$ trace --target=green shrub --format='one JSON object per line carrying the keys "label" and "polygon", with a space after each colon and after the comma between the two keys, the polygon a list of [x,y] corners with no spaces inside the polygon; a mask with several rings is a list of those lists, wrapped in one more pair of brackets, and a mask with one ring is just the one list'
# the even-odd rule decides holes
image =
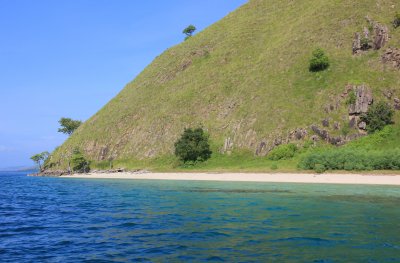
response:
{"label": "green shrub", "polygon": [[364,37],[363,38],[362,37],[360,42],[361,46],[362,51],[363,50],[367,50],[371,48],[372,48],[371,43],[371,42],[368,38]]}
{"label": "green shrub", "polygon": [[190,162],[201,162],[206,160],[210,158],[212,153],[209,145],[208,138],[209,138],[207,134],[205,134],[202,128],[198,128],[194,129],[189,128],[184,130],[184,132],[175,144],[175,154],[179,159],[185,163]]}
{"label": "green shrub", "polygon": [[278,165],[274,163],[275,164],[272,164],[270,168],[272,169],[270,170],[277,170],[278,169]]}
{"label": "green shrub", "polygon": [[327,149],[320,152],[316,152],[305,155],[299,163],[299,167],[302,169],[320,171],[322,166],[327,170],[345,170],[350,171],[357,170],[355,171],[368,170],[396,170],[400,169],[400,149],[385,151],[384,150],[378,151],[368,151],[360,149],[332,148],[334,149]]}
{"label": "green shrub", "polygon": [[89,172],[90,168],[89,167],[89,163],[84,156],[79,150],[74,150],[74,151],[71,157],[71,167],[74,173],[75,172],[79,172],[77,173],[85,172]]}
{"label": "green shrub", "polygon": [[314,141],[310,140],[306,140],[303,145],[303,149],[306,150],[313,147],[314,145]]}
{"label": "green shrub", "polygon": [[196,27],[194,25],[190,25],[183,30],[183,34],[185,34],[186,35],[185,40],[190,39],[188,38],[192,37],[193,33],[196,31]]}
{"label": "green shrub", "polygon": [[356,95],[354,91],[350,92],[350,93],[346,101],[346,105],[352,105],[356,103]]}
{"label": "green shrub", "polygon": [[315,172],[320,173],[324,173],[326,171],[326,167],[322,164],[316,164],[314,168]]}
{"label": "green shrub", "polygon": [[329,64],[329,59],[325,54],[325,53],[322,49],[318,48],[313,53],[313,55],[310,61],[309,69],[311,72],[315,72],[322,71],[328,68],[330,63]]}
{"label": "green shrub", "polygon": [[351,128],[349,124],[347,123],[345,123],[342,128],[341,130],[341,134],[344,136],[350,135],[349,134],[351,130]]}
{"label": "green shrub", "polygon": [[369,108],[367,113],[361,116],[361,120],[365,122],[367,125],[367,130],[369,133],[373,133],[377,131],[381,130],[387,125],[393,123],[392,119],[394,114],[394,110],[392,109],[390,105],[384,102],[379,102],[375,104],[374,104]]}
{"label": "green shrub", "polygon": [[286,145],[281,145],[277,147],[270,152],[267,157],[270,160],[276,160],[289,159],[293,157],[297,151],[298,149],[296,145],[294,144],[284,144]]}
{"label": "green shrub", "polygon": [[393,25],[395,28],[400,27],[400,13],[397,13],[395,16],[395,18],[393,22]]}

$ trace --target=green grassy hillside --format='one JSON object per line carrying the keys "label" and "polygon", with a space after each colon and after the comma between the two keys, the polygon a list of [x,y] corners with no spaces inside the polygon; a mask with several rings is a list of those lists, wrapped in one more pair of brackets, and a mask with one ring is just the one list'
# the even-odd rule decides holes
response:
{"label": "green grassy hillside", "polygon": [[[89,159],[100,162],[112,157],[122,164],[133,167],[138,163],[151,163],[156,166],[175,162],[172,157],[173,145],[185,127],[202,126],[208,130],[214,152],[218,152],[223,146],[226,139],[230,138],[233,143],[231,156],[216,154],[212,157],[220,163],[237,159],[259,162],[253,155],[262,143],[272,149],[276,139],[286,142],[291,131],[300,128],[308,129],[308,137],[313,134],[309,127],[313,124],[321,125],[322,120],[328,118],[339,123],[342,128],[348,124],[347,106],[340,95],[348,84],[365,84],[372,89],[375,100],[387,100],[382,93],[391,89],[395,96],[400,97],[400,71],[382,63],[380,58],[387,46],[400,47],[400,28],[396,30],[390,25],[396,12],[400,10],[400,4],[395,0],[366,0],[362,1],[344,0],[314,0],[294,1],[252,0],[220,21],[180,44],[167,50],[153,61],[144,71],[103,108],[79,128],[53,155],[51,161],[65,167],[64,157],[76,147],[80,148]],[[352,56],[353,33],[362,31],[367,26],[366,15],[382,24],[388,25],[390,40],[384,49],[370,51],[358,56]],[[308,69],[311,52],[318,47],[324,49],[330,59],[330,67],[325,72],[311,73]],[[328,113],[323,109],[332,104],[338,105]],[[332,134],[341,134],[340,130],[331,130]],[[396,112],[396,122],[400,118]]]}

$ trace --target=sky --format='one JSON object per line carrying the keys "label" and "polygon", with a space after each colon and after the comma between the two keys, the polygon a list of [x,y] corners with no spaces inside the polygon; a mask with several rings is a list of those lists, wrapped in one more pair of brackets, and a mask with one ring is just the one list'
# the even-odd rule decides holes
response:
{"label": "sky", "polygon": [[109,0],[0,0],[0,169],[19,166],[32,166],[30,156],[45,151],[53,151],[56,146],[61,145],[67,137],[57,132],[59,125],[58,121],[62,116],[85,121],[100,109],[132,80],[157,56],[168,48],[181,42],[184,38],[182,32],[185,27],[192,24],[200,31],[217,21],[248,1],[244,0],[171,0],[165,1]]}

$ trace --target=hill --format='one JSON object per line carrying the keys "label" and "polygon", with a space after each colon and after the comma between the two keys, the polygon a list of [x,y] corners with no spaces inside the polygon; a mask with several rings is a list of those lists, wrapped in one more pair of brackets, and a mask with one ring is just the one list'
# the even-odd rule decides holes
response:
{"label": "hill", "polygon": [[[67,167],[67,158],[74,148],[79,148],[94,164],[113,159],[134,167],[138,161],[160,159],[164,162],[171,162],[174,143],[185,127],[203,126],[209,133],[214,153],[230,153],[234,156],[264,156],[278,145],[290,142],[301,144],[308,140],[323,141],[339,145],[365,134],[364,130],[359,128],[358,114],[374,101],[386,101],[395,107],[400,106],[397,100],[400,96],[400,75],[388,47],[400,48],[400,27],[396,31],[391,24],[400,6],[395,0],[375,0],[355,1],[349,0],[293,1],[252,0],[213,25],[184,42],[167,50],[153,61],[143,72],[97,113],[82,125],[66,142],[53,153],[51,163],[58,167]],[[312,52],[318,47],[322,48],[330,59],[330,68],[321,72],[309,72],[309,62]],[[358,50],[356,32],[361,36],[368,35],[372,47],[382,33],[383,47]],[[349,105],[349,95],[354,91],[361,100]],[[214,158],[229,158],[216,154]],[[400,121],[396,112],[395,121]],[[382,56],[387,58],[384,64]]]}

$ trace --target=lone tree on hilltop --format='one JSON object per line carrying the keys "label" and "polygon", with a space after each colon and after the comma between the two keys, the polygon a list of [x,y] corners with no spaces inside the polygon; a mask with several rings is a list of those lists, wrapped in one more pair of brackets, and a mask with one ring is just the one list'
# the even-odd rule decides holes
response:
{"label": "lone tree on hilltop", "polygon": [[183,30],[183,34],[187,35],[186,36],[185,40],[186,40],[191,37],[196,30],[196,27],[194,25],[190,25]]}
{"label": "lone tree on hilltop", "polygon": [[59,130],[57,131],[65,134],[70,135],[83,123],[81,121],[77,120],[73,120],[69,118],[61,118],[59,121],[61,128],[57,129]]}
{"label": "lone tree on hilltop", "polygon": [[199,161],[205,161],[211,157],[212,151],[210,150],[209,141],[208,143],[209,136],[204,132],[202,128],[198,128],[194,129],[189,128],[184,130],[184,132],[175,144],[175,154],[179,159],[185,163],[190,161],[194,162]]}
{"label": "lone tree on hilltop", "polygon": [[39,166],[39,170],[42,171],[42,163],[46,162],[46,161],[50,155],[50,153],[46,151],[38,154],[33,155],[30,159],[33,161]]}

